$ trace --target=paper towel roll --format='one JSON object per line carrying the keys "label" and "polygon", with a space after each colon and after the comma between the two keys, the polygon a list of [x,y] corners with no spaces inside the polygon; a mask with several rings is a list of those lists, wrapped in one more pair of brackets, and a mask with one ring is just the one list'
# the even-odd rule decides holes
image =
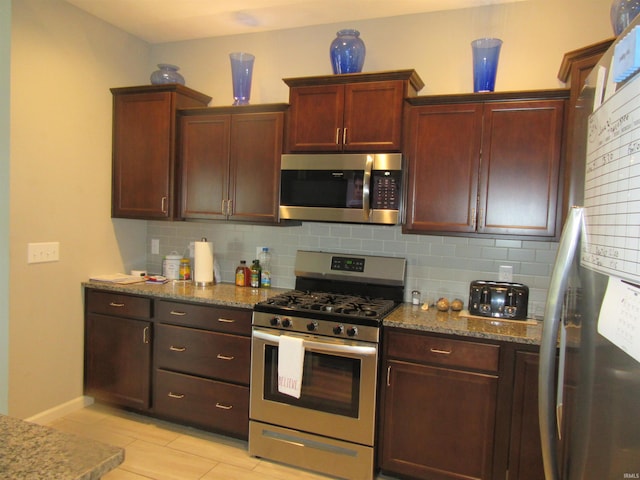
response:
{"label": "paper towel roll", "polygon": [[205,286],[213,284],[214,274],[214,263],[213,246],[211,242],[207,242],[203,237],[202,241],[196,241],[194,249],[194,281],[197,286]]}

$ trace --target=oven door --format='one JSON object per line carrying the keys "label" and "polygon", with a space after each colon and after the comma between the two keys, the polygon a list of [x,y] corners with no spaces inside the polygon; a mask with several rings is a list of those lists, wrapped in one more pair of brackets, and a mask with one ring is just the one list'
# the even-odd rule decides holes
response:
{"label": "oven door", "polygon": [[250,419],[369,446],[374,445],[378,344],[286,332],[287,335],[303,339],[305,351],[301,395],[299,399],[278,392],[277,377],[279,336],[285,333],[277,330],[254,327],[252,337],[252,360],[251,383]]}

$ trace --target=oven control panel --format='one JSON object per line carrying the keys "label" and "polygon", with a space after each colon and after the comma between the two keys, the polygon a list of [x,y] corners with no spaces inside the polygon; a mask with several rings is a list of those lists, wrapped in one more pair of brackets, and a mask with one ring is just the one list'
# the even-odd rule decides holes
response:
{"label": "oven control panel", "polygon": [[365,264],[365,258],[334,256],[333,255],[331,265],[331,270],[345,271],[354,272],[364,272]]}

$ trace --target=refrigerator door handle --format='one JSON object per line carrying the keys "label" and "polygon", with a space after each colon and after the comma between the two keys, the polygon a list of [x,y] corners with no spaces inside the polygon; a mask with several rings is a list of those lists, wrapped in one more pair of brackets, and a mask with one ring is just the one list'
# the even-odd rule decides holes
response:
{"label": "refrigerator door handle", "polygon": [[571,207],[561,237],[554,267],[551,278],[545,310],[540,351],[540,361],[538,383],[538,400],[541,444],[545,476],[545,480],[559,480],[559,465],[557,450],[555,395],[554,383],[556,364],[556,350],[564,296],[566,289],[571,268],[580,240],[584,215],[584,209],[580,207]]}

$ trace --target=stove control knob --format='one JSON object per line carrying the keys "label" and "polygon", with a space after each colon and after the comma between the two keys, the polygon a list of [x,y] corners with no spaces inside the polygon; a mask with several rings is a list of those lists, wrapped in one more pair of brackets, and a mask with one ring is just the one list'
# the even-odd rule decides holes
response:
{"label": "stove control knob", "polygon": [[344,331],[344,326],[340,324],[335,326],[334,325],[333,332],[334,334],[339,335],[343,333]]}
{"label": "stove control knob", "polygon": [[278,317],[272,317],[270,320],[270,325],[272,326],[276,326],[280,325],[280,318]]}
{"label": "stove control knob", "polygon": [[348,328],[346,332],[348,336],[352,337],[356,336],[358,332],[357,327],[353,326],[352,326]]}
{"label": "stove control knob", "polygon": [[282,326],[286,328],[290,327],[292,324],[291,320],[288,318],[284,318],[281,323]]}
{"label": "stove control knob", "polygon": [[316,322],[309,322],[306,327],[308,331],[316,331],[318,328],[318,323]]}

